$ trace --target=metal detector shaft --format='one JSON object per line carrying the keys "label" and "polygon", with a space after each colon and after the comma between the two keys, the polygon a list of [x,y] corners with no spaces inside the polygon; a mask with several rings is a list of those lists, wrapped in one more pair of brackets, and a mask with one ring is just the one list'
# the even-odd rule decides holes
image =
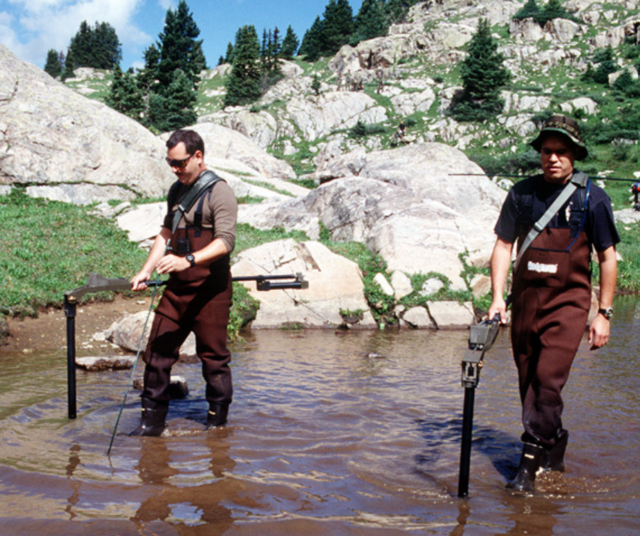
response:
{"label": "metal detector shaft", "polygon": [[82,287],[64,293],[64,307],[66,319],[67,337],[67,350],[68,404],[68,419],[75,419],[77,416],[76,392],[75,345],[75,321],[78,299],[87,293],[106,291],[125,290],[130,288],[130,283],[126,278],[109,279],[97,274],[93,273],[88,276],[87,284]]}
{"label": "metal detector shaft", "polygon": [[[232,278],[233,282],[256,281],[257,291],[267,291],[279,289],[306,289],[310,284],[306,281],[301,273],[296,274],[278,275],[237,276]],[[157,280],[143,281],[146,286],[151,287],[162,286],[167,284],[169,280],[155,281]],[[273,281],[284,281],[274,283]]]}
{"label": "metal detector shaft", "polygon": [[462,498],[468,496],[468,488],[470,473],[470,458],[472,438],[475,395],[475,387],[466,387],[464,393],[463,420],[462,427],[461,450],[458,489],[458,497]]}
{"label": "metal detector shaft", "polygon": [[492,319],[470,327],[469,348],[462,361],[462,384],[465,389],[464,396],[462,431],[458,491],[458,497],[463,498],[468,495],[468,489],[470,473],[470,463],[472,442],[475,390],[479,382],[479,378],[485,352],[493,345],[498,334],[500,317],[497,315]]}

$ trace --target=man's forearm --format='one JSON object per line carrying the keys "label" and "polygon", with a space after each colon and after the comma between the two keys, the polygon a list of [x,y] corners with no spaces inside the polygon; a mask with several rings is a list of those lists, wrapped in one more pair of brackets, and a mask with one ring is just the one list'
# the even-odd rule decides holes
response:
{"label": "man's forearm", "polygon": [[600,269],[600,296],[599,307],[605,309],[612,306],[615,291],[617,276],[617,259],[615,247],[611,246],[610,248],[598,253]]}
{"label": "man's forearm", "polygon": [[151,273],[153,272],[159,262],[165,254],[167,245],[170,236],[170,232],[167,228],[162,228],[161,232],[157,235],[146,261],[141,271],[145,271]]}
{"label": "man's forearm", "polygon": [[490,263],[492,294],[494,299],[503,296],[511,260],[512,249],[513,245],[500,239],[497,239],[492,254]]}
{"label": "man's forearm", "polygon": [[193,254],[196,265],[204,265],[209,264],[227,254],[229,251],[223,240],[216,238],[209,244],[200,250],[194,252]]}

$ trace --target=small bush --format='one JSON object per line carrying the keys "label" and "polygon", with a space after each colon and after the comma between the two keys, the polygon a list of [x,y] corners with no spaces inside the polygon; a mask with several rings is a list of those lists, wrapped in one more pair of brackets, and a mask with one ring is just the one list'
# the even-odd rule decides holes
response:
{"label": "small bush", "polygon": [[387,131],[384,125],[378,124],[365,124],[359,119],[356,124],[349,131],[349,137],[354,138],[364,137],[370,135],[379,134],[383,134]]}
{"label": "small bush", "polygon": [[513,20],[519,20],[531,18],[543,28],[548,22],[554,19],[559,18],[570,20],[574,22],[581,23],[582,21],[567,11],[563,6],[560,0],[549,0],[545,6],[540,8],[535,0],[528,0],[524,6],[513,16]]}

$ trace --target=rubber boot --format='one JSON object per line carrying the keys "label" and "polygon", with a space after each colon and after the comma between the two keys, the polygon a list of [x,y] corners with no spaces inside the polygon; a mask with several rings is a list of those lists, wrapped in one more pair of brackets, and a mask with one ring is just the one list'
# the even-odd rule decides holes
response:
{"label": "rubber boot", "polygon": [[209,429],[226,424],[229,409],[229,405],[215,404],[210,404],[210,406],[207,417],[207,422],[206,429]]}
{"label": "rubber boot", "polygon": [[134,431],[130,433],[130,436],[148,436],[157,437],[161,435],[165,427],[165,421],[168,410],[168,403],[160,403],[146,398],[142,398],[142,410],[140,424]]}
{"label": "rubber boot", "polygon": [[568,441],[569,434],[567,430],[562,430],[559,435],[556,443],[551,449],[545,449],[545,451],[541,467],[546,471],[555,471],[564,472],[565,468],[564,463],[564,456]]}
{"label": "rubber boot", "polygon": [[544,447],[537,444],[525,442],[523,448],[519,467],[515,477],[505,486],[512,491],[532,493],[536,487],[534,485],[536,474],[541,465],[545,451]]}

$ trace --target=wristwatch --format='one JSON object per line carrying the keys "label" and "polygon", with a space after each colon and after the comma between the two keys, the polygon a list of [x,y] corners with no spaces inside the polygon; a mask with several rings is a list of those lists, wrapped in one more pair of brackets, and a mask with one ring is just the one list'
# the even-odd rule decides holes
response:
{"label": "wristwatch", "polygon": [[185,257],[186,260],[190,263],[191,267],[195,267],[196,265],[195,259],[193,254],[187,254]]}
{"label": "wristwatch", "polygon": [[598,310],[598,314],[600,314],[604,316],[609,321],[612,317],[614,312],[612,307],[607,307],[609,308],[603,309],[602,308]]}

